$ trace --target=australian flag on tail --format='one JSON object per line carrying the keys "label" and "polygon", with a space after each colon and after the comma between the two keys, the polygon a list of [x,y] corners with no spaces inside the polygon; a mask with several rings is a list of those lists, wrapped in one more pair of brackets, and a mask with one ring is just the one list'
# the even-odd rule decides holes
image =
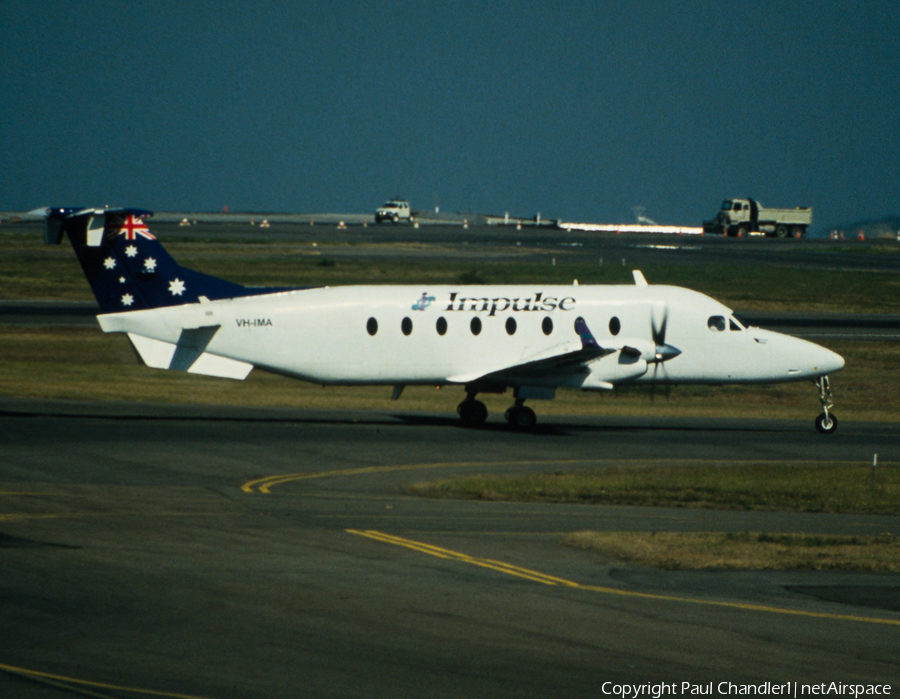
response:
{"label": "australian flag on tail", "polygon": [[152,212],[136,209],[96,209],[57,208],[49,210],[47,222],[47,242],[60,243],[63,232],[68,236],[103,313],[115,313],[255,295],[286,290],[269,288],[249,288],[182,267],[169,255],[144,222]]}

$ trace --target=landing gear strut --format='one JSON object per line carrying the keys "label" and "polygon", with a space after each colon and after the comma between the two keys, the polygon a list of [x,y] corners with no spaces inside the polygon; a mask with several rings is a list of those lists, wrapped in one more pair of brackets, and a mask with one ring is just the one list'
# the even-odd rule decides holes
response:
{"label": "landing gear strut", "polygon": [[523,405],[525,399],[516,399],[515,405],[509,408],[505,413],[505,417],[511,428],[515,430],[526,431],[532,429],[536,424],[536,416],[533,410]]}
{"label": "landing gear strut", "polygon": [[834,406],[829,377],[823,374],[815,384],[819,390],[819,397],[823,412],[816,419],[815,424],[818,431],[823,434],[828,434],[832,433],[836,430],[838,422],[836,417],[829,412]]}

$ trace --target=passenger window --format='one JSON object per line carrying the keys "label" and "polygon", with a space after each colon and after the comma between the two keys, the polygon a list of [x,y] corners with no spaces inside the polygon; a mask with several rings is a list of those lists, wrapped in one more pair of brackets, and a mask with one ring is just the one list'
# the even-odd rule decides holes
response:
{"label": "passenger window", "polygon": [[620,320],[616,317],[612,317],[609,323],[609,331],[611,335],[615,336],[619,333],[621,329],[621,325]]}
{"label": "passenger window", "polygon": [[553,320],[549,317],[545,317],[542,322],[542,330],[544,334],[549,336],[553,330]]}
{"label": "passenger window", "polygon": [[722,332],[726,330],[726,322],[724,316],[711,316],[708,321],[708,327],[712,330],[719,332]]}
{"label": "passenger window", "polygon": [[506,331],[510,336],[516,332],[517,326],[516,320],[513,317],[509,317],[507,320],[505,325]]}
{"label": "passenger window", "polygon": [[411,319],[408,317],[404,317],[401,324],[401,329],[404,335],[408,336],[412,333],[413,325]]}
{"label": "passenger window", "polygon": [[377,332],[378,328],[378,324],[376,319],[374,317],[370,317],[367,322],[366,327],[367,331],[370,336],[374,336]]}
{"label": "passenger window", "polygon": [[447,331],[447,327],[448,327],[446,319],[443,317],[439,317],[436,323],[436,329],[439,335],[443,336]]}
{"label": "passenger window", "polygon": [[478,317],[474,317],[471,321],[470,326],[471,331],[473,335],[479,335],[481,331],[482,327],[482,323]]}

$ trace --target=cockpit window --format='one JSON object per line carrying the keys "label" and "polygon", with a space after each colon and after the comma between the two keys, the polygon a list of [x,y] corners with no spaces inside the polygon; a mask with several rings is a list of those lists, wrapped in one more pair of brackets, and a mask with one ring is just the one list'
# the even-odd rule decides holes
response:
{"label": "cockpit window", "polygon": [[729,327],[731,331],[740,331],[745,329],[745,327],[737,321],[734,317],[729,317]]}
{"label": "cockpit window", "polygon": [[711,316],[708,321],[708,325],[709,329],[719,332],[724,332],[727,328],[725,317],[716,315],[718,316]]}

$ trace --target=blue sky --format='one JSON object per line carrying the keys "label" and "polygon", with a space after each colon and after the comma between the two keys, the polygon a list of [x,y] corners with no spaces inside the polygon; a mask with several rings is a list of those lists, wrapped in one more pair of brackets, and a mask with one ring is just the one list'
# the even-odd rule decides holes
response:
{"label": "blue sky", "polygon": [[713,214],[724,196],[753,196],[770,206],[812,205],[817,227],[900,212],[900,2],[856,2],[603,1],[585,2],[169,2],[0,0],[0,211],[51,205],[128,205],[158,210],[369,211],[394,193],[411,199],[414,208],[475,211],[605,222],[633,221],[635,205],[660,223],[696,224]]}

